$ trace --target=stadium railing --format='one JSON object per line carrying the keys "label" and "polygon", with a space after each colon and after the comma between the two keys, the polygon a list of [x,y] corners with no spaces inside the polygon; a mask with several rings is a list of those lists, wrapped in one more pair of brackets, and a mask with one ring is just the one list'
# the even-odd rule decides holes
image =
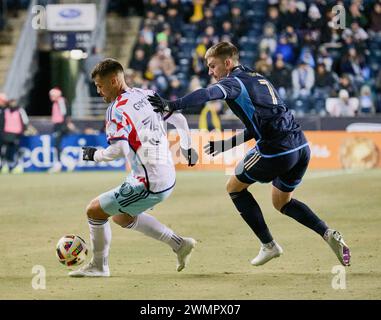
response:
{"label": "stadium railing", "polygon": [[5,83],[1,91],[5,92],[9,98],[18,100],[22,104],[27,95],[32,84],[30,80],[37,66],[33,62],[38,42],[38,30],[33,28],[32,21],[35,15],[32,8],[38,4],[38,0],[32,0],[29,5],[27,17],[20,35],[12,62],[7,74]]}
{"label": "stadium railing", "polygon": [[[81,93],[84,91],[80,91],[76,93],[76,97],[73,104],[71,117],[75,120],[86,119],[86,118],[101,119],[103,120],[107,106],[108,105],[104,103],[103,98],[99,97],[100,98],[94,97],[85,96]],[[85,89],[81,89],[83,83],[86,87],[86,84],[84,80],[81,79],[77,82],[81,84],[77,86],[77,90],[87,90],[87,86]],[[85,77],[82,73],[79,77]]]}
{"label": "stadium railing", "polygon": [[[77,119],[89,117],[93,116],[104,115],[104,104],[102,99],[92,98],[89,95],[88,85],[86,82],[86,74],[80,73],[77,80],[75,93],[75,97],[73,101],[72,108],[72,118]],[[106,38],[106,19],[108,3],[108,0],[97,0],[97,7],[98,11],[97,14],[97,22],[96,27],[92,34],[90,43],[87,49],[87,54],[89,55],[92,48],[94,47],[98,48],[102,50],[105,46]]]}

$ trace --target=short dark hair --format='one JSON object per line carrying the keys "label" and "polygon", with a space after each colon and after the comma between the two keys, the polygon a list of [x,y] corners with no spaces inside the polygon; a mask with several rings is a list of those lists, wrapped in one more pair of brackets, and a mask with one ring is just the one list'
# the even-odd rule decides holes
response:
{"label": "short dark hair", "polygon": [[106,58],[97,64],[93,69],[91,73],[91,77],[93,80],[96,76],[103,77],[112,74],[124,73],[124,71],[123,67],[117,60],[110,58]]}

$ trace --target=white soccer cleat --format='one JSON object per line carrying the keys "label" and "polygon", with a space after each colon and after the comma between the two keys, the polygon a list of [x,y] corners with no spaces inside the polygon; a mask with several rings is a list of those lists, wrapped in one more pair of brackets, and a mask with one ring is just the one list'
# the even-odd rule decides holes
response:
{"label": "white soccer cleat", "polygon": [[255,266],[259,266],[264,264],[271,260],[271,259],[279,257],[283,253],[283,249],[274,241],[273,240],[273,244],[262,244],[259,253],[255,258],[251,260],[251,264]]}
{"label": "white soccer cleat", "polygon": [[12,174],[20,174],[24,172],[24,169],[22,165],[16,165],[18,166],[14,167],[12,171],[11,170]]}
{"label": "white soccer cleat", "polygon": [[102,269],[97,266],[91,261],[86,265],[77,270],[69,272],[69,276],[74,277],[109,277],[110,275],[109,267],[103,267],[103,269]]}
{"label": "white soccer cleat", "polygon": [[6,174],[10,172],[9,169],[8,165],[6,164],[3,166],[2,166],[1,170],[0,170],[2,174]]}
{"label": "white soccer cleat", "polygon": [[343,266],[349,266],[350,264],[350,260],[351,256],[349,247],[346,244],[341,234],[337,231],[332,229],[329,229],[325,232],[324,237],[325,241],[327,242]]}
{"label": "white soccer cleat", "polygon": [[191,255],[192,252],[197,242],[192,238],[183,238],[182,237],[183,241],[181,246],[176,253],[177,255],[177,265],[176,270],[179,272],[183,270],[186,267],[189,262]]}

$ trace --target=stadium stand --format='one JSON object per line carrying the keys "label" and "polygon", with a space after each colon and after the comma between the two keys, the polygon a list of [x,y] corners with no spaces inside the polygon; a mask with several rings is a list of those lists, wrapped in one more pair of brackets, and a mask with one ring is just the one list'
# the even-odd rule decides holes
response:
{"label": "stadium stand", "polygon": [[[82,61],[83,68],[75,76],[73,93],[67,94],[71,103],[74,119],[102,117],[105,106],[95,93],[88,78],[88,72],[97,60],[109,55],[125,63],[128,85],[154,89],[165,98],[174,99],[211,82],[203,57],[208,47],[221,40],[231,41],[239,47],[241,63],[255,69],[269,78],[277,88],[283,98],[299,118],[315,116],[315,123],[333,115],[326,108],[333,101],[338,101],[340,92],[356,100],[354,115],[368,117],[381,111],[381,0],[347,0],[343,1],[321,0],[316,1],[304,0],[144,0],[137,1],[106,0],[15,1],[1,0],[0,23],[0,39],[9,41],[9,34],[5,30],[18,13],[20,22],[14,29],[12,36],[13,50],[7,44],[0,49],[0,90],[17,99],[22,106],[32,105],[30,115],[49,115],[50,107],[47,97],[48,88],[55,85],[53,78],[36,78],[36,65],[39,73],[51,71],[38,64],[38,60],[47,60],[52,52],[45,48],[43,30],[39,32],[38,39],[31,41],[37,34],[21,24],[27,19],[25,9],[31,4],[64,3],[96,3],[98,10],[98,22],[87,52],[89,58]],[[332,7],[337,4],[345,5],[345,25],[336,26],[337,20]],[[44,48],[39,58],[32,57],[33,50],[15,50],[16,44],[21,48],[26,46],[21,36],[23,32],[29,35],[24,38],[32,48]],[[226,107],[217,112],[225,121],[233,117]],[[50,81],[46,89],[29,87]],[[203,108],[186,111],[199,116]],[[26,71],[20,72],[20,66]]]}
{"label": "stadium stand", "polygon": [[[298,116],[310,114],[327,115],[326,100],[330,98],[338,98],[340,90],[348,90],[342,86],[350,86],[349,95],[359,100],[359,106],[355,113],[356,115],[380,112],[379,85],[376,81],[381,62],[381,34],[380,30],[381,8],[381,1],[342,1],[346,9],[345,28],[339,29],[334,26],[334,15],[332,9],[337,1],[265,1],[259,0],[239,1],[190,1],[170,0],[166,1],[146,0],[145,5],[144,18],[140,27],[140,31],[129,66],[134,72],[130,77],[132,84],[155,89],[164,97],[176,97],[179,93],[188,92],[191,78],[198,77],[202,87],[211,82],[202,58],[208,46],[222,40],[228,40],[237,44],[240,50],[242,64],[252,67],[272,80],[288,103]],[[170,83],[177,78],[182,86],[173,88]],[[362,99],[362,92],[366,92],[366,97]],[[284,82],[284,77],[290,80]]]}
{"label": "stadium stand", "polygon": [[0,3],[0,88],[4,85],[6,76],[13,57],[23,24],[26,18],[25,10],[27,6],[27,1],[11,1],[1,0]]}

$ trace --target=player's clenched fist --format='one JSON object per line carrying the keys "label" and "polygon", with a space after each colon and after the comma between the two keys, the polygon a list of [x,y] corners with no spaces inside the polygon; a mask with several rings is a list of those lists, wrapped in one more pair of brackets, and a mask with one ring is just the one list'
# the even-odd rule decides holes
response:
{"label": "player's clenched fist", "polygon": [[168,112],[172,111],[171,104],[170,106],[170,101],[166,100],[162,98],[156,93],[153,96],[151,95],[148,96],[148,100],[154,108],[154,111],[157,112],[163,113],[164,112]]}
{"label": "player's clenched fist", "polygon": [[181,151],[183,155],[187,160],[188,162],[188,166],[193,166],[197,163],[198,159],[198,155],[194,148],[185,149],[181,148]]}
{"label": "player's clenched fist", "polygon": [[83,153],[83,160],[90,161],[95,161],[94,159],[94,155],[97,150],[96,148],[90,147],[82,147]]}

